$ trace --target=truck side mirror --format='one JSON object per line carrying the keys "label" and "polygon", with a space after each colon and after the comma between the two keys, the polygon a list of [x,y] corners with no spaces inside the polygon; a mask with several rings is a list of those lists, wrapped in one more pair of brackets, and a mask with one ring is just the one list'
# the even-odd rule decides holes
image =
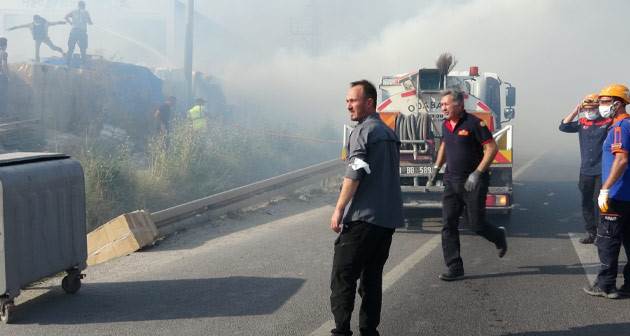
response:
{"label": "truck side mirror", "polygon": [[512,86],[508,86],[507,88],[506,101],[506,106],[509,107],[513,107],[517,104],[515,103],[516,99],[516,88]]}

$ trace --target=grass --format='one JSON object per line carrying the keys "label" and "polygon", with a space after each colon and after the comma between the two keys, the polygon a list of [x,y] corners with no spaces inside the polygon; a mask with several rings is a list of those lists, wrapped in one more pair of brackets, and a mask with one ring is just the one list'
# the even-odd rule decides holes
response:
{"label": "grass", "polygon": [[[139,209],[155,211],[203,197],[331,158],[335,155],[338,146],[318,143],[302,143],[281,138],[262,135],[219,125],[212,125],[204,132],[193,131],[186,121],[175,121],[169,135],[157,134],[149,139],[144,153],[131,153],[130,146],[103,141],[86,142],[83,149],[75,157],[81,161],[85,171],[89,231],[123,213]],[[138,163],[137,156],[145,158],[144,163]]]}

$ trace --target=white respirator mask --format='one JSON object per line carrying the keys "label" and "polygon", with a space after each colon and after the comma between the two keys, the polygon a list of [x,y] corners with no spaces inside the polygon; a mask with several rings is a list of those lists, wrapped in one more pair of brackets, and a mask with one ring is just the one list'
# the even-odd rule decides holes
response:
{"label": "white respirator mask", "polygon": [[600,115],[604,118],[609,118],[613,116],[617,105],[618,105],[618,102],[614,102],[613,104],[606,106],[599,106],[599,111]]}
{"label": "white respirator mask", "polygon": [[587,120],[592,121],[598,119],[600,116],[600,112],[596,109],[586,109],[582,110],[583,117],[587,119]]}

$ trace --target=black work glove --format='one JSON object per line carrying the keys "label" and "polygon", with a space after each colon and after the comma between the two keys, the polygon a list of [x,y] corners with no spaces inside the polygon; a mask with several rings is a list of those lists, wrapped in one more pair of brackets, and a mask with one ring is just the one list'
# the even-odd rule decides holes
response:
{"label": "black work glove", "polygon": [[470,192],[476,188],[479,185],[481,172],[480,172],[476,170],[470,174],[467,179],[464,185],[464,189],[468,192]]}
{"label": "black work glove", "polygon": [[435,182],[437,178],[440,168],[436,166],[434,166],[432,171],[428,178],[426,185],[426,187],[430,187],[435,185]]}

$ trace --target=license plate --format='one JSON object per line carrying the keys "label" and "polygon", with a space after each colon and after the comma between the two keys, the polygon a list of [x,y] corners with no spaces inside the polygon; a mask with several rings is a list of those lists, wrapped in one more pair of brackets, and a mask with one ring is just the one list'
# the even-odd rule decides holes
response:
{"label": "license plate", "polygon": [[432,174],[433,168],[432,166],[403,166],[405,167],[400,167],[400,175],[412,175],[416,176],[419,175],[424,176],[428,176]]}

